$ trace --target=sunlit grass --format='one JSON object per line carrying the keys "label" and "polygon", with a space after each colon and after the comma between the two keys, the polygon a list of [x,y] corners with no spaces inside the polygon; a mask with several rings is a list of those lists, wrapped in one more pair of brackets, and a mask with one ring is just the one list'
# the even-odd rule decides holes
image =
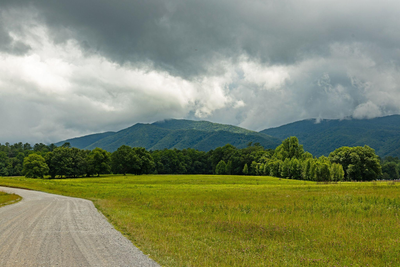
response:
{"label": "sunlit grass", "polygon": [[0,191],[0,207],[17,202],[22,199],[21,198],[21,197],[17,195],[13,194],[8,194]]}
{"label": "sunlit grass", "polygon": [[51,180],[40,180],[20,178],[0,178],[0,184],[23,187],[90,199],[109,219],[116,227],[131,239],[134,244],[161,264],[167,266],[352,266],[400,266],[400,208],[399,185],[392,183],[354,183],[324,184],[267,177],[180,175],[153,175],[151,176],[112,176],[96,178]]}

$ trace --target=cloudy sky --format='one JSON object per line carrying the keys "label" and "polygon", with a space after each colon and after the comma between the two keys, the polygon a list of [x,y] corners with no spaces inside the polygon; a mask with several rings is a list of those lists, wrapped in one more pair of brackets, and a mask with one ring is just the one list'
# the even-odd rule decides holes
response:
{"label": "cloudy sky", "polygon": [[260,130],[307,118],[368,118],[400,113],[400,2],[395,0],[301,0],[115,0],[63,0],[57,1],[35,0],[0,0],[0,142],[53,142],[90,133],[121,129],[139,122],[152,122],[167,118],[199,119],[236,125],[255,130]]}

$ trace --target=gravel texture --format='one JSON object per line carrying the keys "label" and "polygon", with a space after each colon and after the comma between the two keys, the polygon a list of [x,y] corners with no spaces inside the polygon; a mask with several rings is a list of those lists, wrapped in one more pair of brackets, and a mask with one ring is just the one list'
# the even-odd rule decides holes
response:
{"label": "gravel texture", "polygon": [[78,266],[160,266],[145,255],[109,223],[103,215],[98,212],[91,201],[28,190],[0,187],[1,191],[18,194],[23,198],[20,202],[0,208],[0,266],[65,266],[69,267]]}

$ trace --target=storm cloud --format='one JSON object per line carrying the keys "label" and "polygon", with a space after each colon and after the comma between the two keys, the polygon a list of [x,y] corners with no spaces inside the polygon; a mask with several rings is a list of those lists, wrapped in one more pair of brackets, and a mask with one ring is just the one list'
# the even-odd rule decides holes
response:
{"label": "storm cloud", "polygon": [[289,0],[271,1],[201,0],[185,1],[151,0],[121,1],[89,0],[85,1],[2,0],[0,6],[0,142],[52,142],[89,133],[120,129],[138,122],[150,122],[167,118],[203,119],[242,126],[256,131],[306,118],[370,118],[400,113],[400,77],[399,73],[400,39],[399,3],[390,0],[376,1],[299,1]]}

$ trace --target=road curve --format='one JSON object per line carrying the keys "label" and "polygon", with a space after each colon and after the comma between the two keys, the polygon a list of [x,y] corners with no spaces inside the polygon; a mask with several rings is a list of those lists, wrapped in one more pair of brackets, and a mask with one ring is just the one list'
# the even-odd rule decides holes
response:
{"label": "road curve", "polygon": [[158,264],[146,256],[110,224],[103,215],[98,212],[91,201],[28,190],[0,187],[1,191],[18,194],[23,198],[20,202],[0,208],[0,266],[64,266],[68,267],[79,266],[159,266]]}

